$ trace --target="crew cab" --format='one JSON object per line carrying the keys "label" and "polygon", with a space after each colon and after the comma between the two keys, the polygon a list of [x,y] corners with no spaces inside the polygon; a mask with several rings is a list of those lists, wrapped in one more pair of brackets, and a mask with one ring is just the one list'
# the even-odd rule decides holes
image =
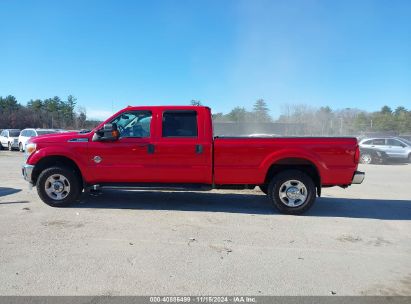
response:
{"label": "crew cab", "polygon": [[106,187],[161,190],[165,189],[201,191],[215,189],[252,189],[258,186],[265,193],[280,212],[288,214],[301,214],[310,208],[323,187],[339,186],[344,187],[363,182],[364,173],[357,171],[359,156],[359,150],[356,138],[297,138],[213,137],[212,117],[210,108],[201,106],[130,106],[115,114],[91,131],[87,131],[45,135],[30,139],[26,147],[27,160],[22,169],[23,178],[36,187],[40,198],[47,204],[55,207],[66,206],[76,201],[83,191],[104,189]]}

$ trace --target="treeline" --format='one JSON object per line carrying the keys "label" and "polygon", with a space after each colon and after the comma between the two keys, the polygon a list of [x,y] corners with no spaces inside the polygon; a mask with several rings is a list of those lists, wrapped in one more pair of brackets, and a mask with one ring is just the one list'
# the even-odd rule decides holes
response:
{"label": "treeline", "polygon": [[[258,99],[254,104],[251,111],[246,110],[246,108],[238,106],[233,109],[227,114],[219,113],[213,114],[213,120],[216,122],[253,122],[266,123],[273,122],[273,120],[269,113],[269,109],[266,102],[262,99]],[[190,103],[194,105],[202,103],[198,101],[193,101]]]}
{"label": "treeline", "polygon": [[76,98],[70,95],[64,100],[57,96],[45,99],[33,99],[28,102],[26,106],[20,104],[14,96],[9,95],[5,97],[0,97],[0,129],[11,128],[21,129],[29,127],[36,128],[50,128],[73,129],[78,129],[87,128],[91,125],[95,125],[95,122],[87,121],[87,118],[85,109],[81,107],[76,107]]}
{"label": "treeline", "polygon": [[394,110],[387,106],[383,106],[380,111],[372,112],[368,112],[363,110],[352,108],[339,109],[333,110],[328,106],[317,108],[304,105],[287,105],[282,108],[282,113],[277,122],[290,123],[297,123],[299,126],[298,133],[306,135],[358,135],[362,133],[379,132],[390,132],[394,134],[411,134],[411,111],[401,106],[398,107]]}
{"label": "treeline", "polygon": [[[252,122],[267,123],[271,122],[284,124],[285,128],[284,135],[323,135],[327,136],[338,135],[358,135],[362,133],[375,132],[389,132],[399,134],[411,134],[411,111],[402,106],[393,109],[387,106],[383,106],[380,111],[370,112],[364,110],[352,108],[337,109],[333,110],[328,106],[318,108],[302,104],[292,105],[288,104],[281,107],[281,114],[278,119],[274,120],[270,115],[268,105],[263,99],[259,99],[253,105],[250,111],[243,107],[236,107],[226,114],[220,113],[213,114],[213,120],[216,122],[238,122],[243,123]],[[191,104],[196,105],[200,105],[201,101],[193,100]]]}

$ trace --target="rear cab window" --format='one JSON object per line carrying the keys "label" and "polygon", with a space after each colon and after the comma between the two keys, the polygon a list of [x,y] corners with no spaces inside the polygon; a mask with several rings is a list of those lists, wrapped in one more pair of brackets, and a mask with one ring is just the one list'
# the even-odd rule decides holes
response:
{"label": "rear cab window", "polygon": [[18,137],[20,135],[20,131],[18,130],[13,130],[11,131],[10,132],[10,137]]}
{"label": "rear cab window", "polygon": [[162,138],[198,138],[198,120],[196,111],[188,110],[171,110],[169,111],[164,111],[162,119]]}

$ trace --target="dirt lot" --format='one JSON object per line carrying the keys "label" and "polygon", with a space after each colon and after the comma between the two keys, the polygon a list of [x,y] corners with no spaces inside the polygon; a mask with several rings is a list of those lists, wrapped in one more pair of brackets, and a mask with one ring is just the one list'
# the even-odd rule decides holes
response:
{"label": "dirt lot", "polygon": [[257,190],[248,192],[220,191],[204,193],[187,193],[124,191],[107,191],[99,197],[84,196],[80,203],[70,208],[60,209],[49,207],[41,202],[35,190],[30,191],[20,176],[20,167],[24,157],[20,152],[0,151],[0,295],[190,295],[207,294],[292,295],[395,295],[411,295],[411,165],[406,164],[362,166],[366,173],[366,181],[361,185],[355,185],[345,190],[337,188],[326,189],[311,211],[304,216],[290,216],[277,214],[263,194]]}

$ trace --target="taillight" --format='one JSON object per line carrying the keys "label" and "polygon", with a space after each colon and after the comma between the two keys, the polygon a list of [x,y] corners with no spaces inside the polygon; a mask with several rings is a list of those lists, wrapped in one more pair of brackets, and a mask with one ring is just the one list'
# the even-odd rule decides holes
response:
{"label": "taillight", "polygon": [[354,163],[357,164],[359,163],[360,153],[359,145],[358,147],[357,145],[354,157]]}

